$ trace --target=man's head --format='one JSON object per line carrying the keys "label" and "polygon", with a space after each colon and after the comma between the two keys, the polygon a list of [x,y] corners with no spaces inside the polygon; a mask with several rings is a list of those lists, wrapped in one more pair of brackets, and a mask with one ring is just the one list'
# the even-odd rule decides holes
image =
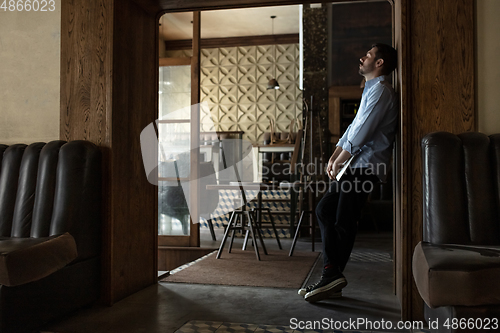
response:
{"label": "man's head", "polygon": [[359,74],[365,76],[366,79],[369,80],[378,76],[383,75],[388,75],[396,68],[397,64],[397,54],[396,50],[392,47],[385,44],[374,44],[370,50],[360,59]]}

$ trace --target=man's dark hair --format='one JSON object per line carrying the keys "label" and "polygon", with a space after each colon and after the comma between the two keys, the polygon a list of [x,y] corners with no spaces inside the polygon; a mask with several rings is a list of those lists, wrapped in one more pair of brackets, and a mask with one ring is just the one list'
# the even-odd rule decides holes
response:
{"label": "man's dark hair", "polygon": [[392,47],[388,45],[380,43],[372,44],[372,48],[376,48],[376,52],[375,54],[376,60],[383,59],[384,61],[382,68],[382,75],[388,75],[396,68],[397,64],[397,51]]}

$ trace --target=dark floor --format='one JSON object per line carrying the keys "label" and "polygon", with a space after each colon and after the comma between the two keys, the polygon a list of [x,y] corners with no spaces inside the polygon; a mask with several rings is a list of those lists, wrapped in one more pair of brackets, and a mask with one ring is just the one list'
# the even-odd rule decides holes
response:
{"label": "dark floor", "polygon": [[[111,307],[97,306],[82,310],[58,322],[48,325],[43,331],[60,332],[162,332],[174,332],[190,321],[203,321],[290,326],[292,318],[304,321],[331,319],[338,321],[355,320],[362,318],[372,321],[388,321],[397,322],[400,318],[400,305],[393,291],[392,233],[360,233],[357,239],[351,260],[344,273],[350,284],[345,288],[341,299],[323,301],[313,304],[304,301],[294,289],[202,285],[162,282],[147,288],[118,302]],[[305,240],[297,243],[296,251],[311,251],[311,243]],[[202,231],[203,246],[217,246],[209,240],[209,234]],[[313,282],[321,275],[321,267],[316,267],[309,282]],[[266,245],[272,249],[277,248],[275,240],[266,239]],[[291,240],[283,240],[285,252],[290,248]]]}

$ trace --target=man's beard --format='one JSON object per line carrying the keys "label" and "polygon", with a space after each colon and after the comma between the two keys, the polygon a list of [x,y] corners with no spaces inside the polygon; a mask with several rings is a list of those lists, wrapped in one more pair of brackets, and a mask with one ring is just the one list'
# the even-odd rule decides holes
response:
{"label": "man's beard", "polygon": [[362,66],[358,71],[359,75],[364,76],[366,74],[368,74],[372,72],[373,70],[373,68],[369,68]]}

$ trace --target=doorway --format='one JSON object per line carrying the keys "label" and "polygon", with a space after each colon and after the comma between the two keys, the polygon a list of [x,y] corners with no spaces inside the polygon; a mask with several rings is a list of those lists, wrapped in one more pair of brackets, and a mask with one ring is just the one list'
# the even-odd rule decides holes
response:
{"label": "doorway", "polygon": [[[272,47],[264,48],[265,38],[275,43],[278,38],[286,39],[280,51],[286,57],[285,43],[293,44],[298,42],[301,38],[298,33],[293,34],[289,32],[275,31],[279,37],[270,35],[272,22],[268,22],[267,37],[262,36],[240,36],[239,40],[233,36],[222,37],[217,35],[203,38],[204,24],[204,14],[210,12],[201,12],[201,73],[200,77],[201,93],[201,102],[205,99],[212,102],[216,107],[210,107],[219,130],[229,130],[242,131],[245,138],[259,142],[268,124],[267,118],[260,124],[256,110],[248,108],[261,97],[256,97],[260,77],[248,74],[253,61],[258,64],[256,53],[261,52],[260,56],[265,58],[265,53],[272,54]],[[350,93],[346,99],[343,95],[333,96],[339,98],[339,106],[347,100],[347,107],[355,104],[355,100],[361,98],[360,78],[357,73],[357,67],[353,65],[355,78],[359,84],[355,85],[350,81],[341,82],[341,76],[346,74],[339,73],[339,69],[344,70],[349,60],[356,63],[358,58],[370,47],[372,43],[380,41],[391,44],[393,39],[392,12],[392,6],[386,1],[367,4],[340,4],[321,7],[315,10],[325,10],[325,19],[336,5],[343,10],[341,17],[346,18],[346,13],[359,13],[360,8],[365,5],[369,8],[365,11],[370,14],[377,5],[385,5],[385,21],[379,20],[380,28],[372,35],[367,35],[366,31],[372,31],[366,27],[359,27],[359,37],[352,32],[356,26],[356,16],[347,21],[351,24],[349,33],[344,31],[345,36],[328,36],[325,29],[325,40],[330,40],[330,45],[325,53],[335,54],[338,60],[345,51],[338,45],[345,45],[350,55],[338,61],[340,65],[335,68],[330,68],[328,60],[324,62],[322,75],[329,81],[329,86],[339,90],[355,89],[356,93]],[[332,94],[327,88],[326,93],[327,106],[325,111],[329,130],[328,137],[329,144],[321,148],[316,145],[313,149],[319,154],[320,150],[324,151],[324,155],[328,158],[336,141],[341,134],[341,129],[335,130],[336,125],[348,126],[345,119],[335,123],[331,119],[345,114],[344,106],[338,110],[329,109],[328,104],[330,98],[330,105],[337,103],[331,100]],[[160,42],[160,58],[176,58],[190,56],[191,41],[185,36],[174,39]],[[377,216],[367,216],[371,227],[383,229],[387,232],[393,232],[393,216],[392,183],[384,193],[390,193],[391,198],[387,201],[382,213]],[[189,31],[190,23],[189,12],[165,14],[172,17],[168,20],[171,25],[175,22],[180,24],[184,20],[188,28],[177,27],[181,37],[183,29]],[[235,15],[226,12],[243,11],[247,13],[252,9],[234,9],[226,11],[220,10],[213,13],[221,13],[221,17],[234,17]],[[290,83],[286,81],[286,71],[281,68],[278,77],[278,82]],[[266,21],[270,21],[271,13],[275,7],[266,7],[269,13],[261,15]],[[239,104],[240,98],[245,101],[242,106],[247,108],[243,110],[231,107],[231,104]],[[303,78],[302,71],[299,75],[293,74],[295,78],[293,85],[300,87],[299,78]],[[299,89],[299,94],[295,93],[293,103],[303,99],[302,90]],[[164,34],[168,23],[163,23],[160,27],[160,35]],[[272,72],[271,63],[259,64]],[[263,73],[261,84],[268,81],[269,75]],[[280,18],[279,14],[284,12],[283,8],[278,7],[276,17]],[[211,19],[224,27],[229,25],[220,23],[220,19]],[[353,46],[345,43],[348,39],[354,39]],[[220,100],[219,95],[221,86],[225,91]],[[245,33],[249,33],[250,28],[247,24]],[[238,66],[242,67],[246,71],[240,72]],[[265,89],[259,93],[265,97]],[[297,7],[295,13],[299,17]],[[240,63],[239,58],[246,62]],[[231,92],[232,85],[236,88]],[[328,27],[326,20],[323,24]],[[244,112],[249,110],[255,113]],[[250,49],[254,52],[252,57]],[[266,26],[262,23],[259,27]],[[281,95],[287,94],[280,91]],[[294,49],[300,49],[299,45]],[[240,78],[244,83],[240,84]],[[301,60],[303,55],[299,54]],[[284,122],[283,126],[289,124]],[[197,228],[201,225],[195,224]],[[298,109],[303,110],[299,105]]]}
{"label": "doorway", "polygon": [[[221,170],[225,164],[231,164],[230,155],[238,155],[239,146],[231,147],[225,144],[223,155],[216,149],[204,149],[214,145],[213,138],[207,141],[206,137],[212,133],[222,134],[227,138],[239,140],[252,145],[262,142],[265,132],[269,130],[270,120],[274,121],[277,131],[290,131],[291,120],[302,123],[302,100],[299,82],[300,75],[299,24],[299,6],[285,6],[221,11],[205,11],[200,14],[201,40],[200,103],[207,103],[208,111],[197,115],[199,119],[200,145],[205,151],[199,151],[204,155],[200,160],[211,161],[215,170]],[[161,71],[165,71],[165,64],[182,63],[182,59],[190,59],[192,52],[192,13],[167,13],[160,18],[160,55]],[[255,176],[254,165],[244,165],[245,170],[241,175],[244,181],[251,181]],[[277,75],[281,78],[280,89],[269,90],[266,85],[271,77]],[[212,222],[216,229],[222,230],[223,225],[227,224],[227,219],[215,217]],[[218,183],[223,182],[222,175],[217,174]],[[201,225],[207,225],[207,219],[201,219]],[[224,200],[232,200],[232,196],[225,196]],[[196,223],[191,228],[199,228],[200,224]],[[165,85],[165,80],[160,79],[161,85]],[[161,93],[160,101],[164,99]],[[160,216],[160,222],[165,218]]]}

